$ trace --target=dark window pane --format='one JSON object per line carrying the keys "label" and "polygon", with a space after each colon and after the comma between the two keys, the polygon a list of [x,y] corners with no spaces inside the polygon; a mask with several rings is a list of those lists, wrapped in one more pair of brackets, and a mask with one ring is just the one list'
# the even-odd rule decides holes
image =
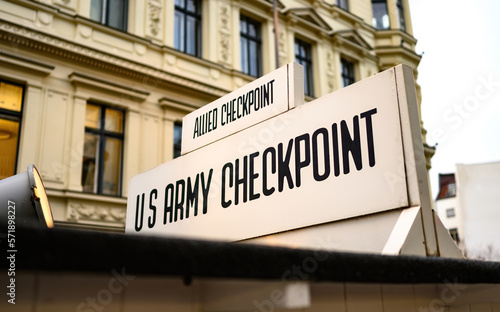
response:
{"label": "dark window pane", "polygon": [[354,63],[350,61],[345,59],[341,59],[341,72],[343,88],[355,82],[354,67]]}
{"label": "dark window pane", "polygon": [[92,0],[91,3],[90,14],[90,18],[98,22],[102,22],[103,16],[103,1],[105,0]]}
{"label": "dark window pane", "polygon": [[337,5],[341,8],[345,10],[348,10],[348,0],[338,0]]}
{"label": "dark window pane", "polygon": [[175,28],[176,30],[174,36],[174,47],[179,50],[182,50],[184,46],[185,31],[184,28],[184,15],[176,11],[175,16]]}
{"label": "dark window pane", "polygon": [[245,20],[241,19],[240,20],[240,30],[241,34],[247,34],[247,24]]}
{"label": "dark window pane", "polygon": [[186,24],[187,30],[186,34],[187,38],[187,42],[186,50],[185,52],[192,55],[196,55],[196,40],[197,36],[196,32],[197,28],[197,22],[196,18],[189,16],[188,15]]}
{"label": "dark window pane", "polygon": [[128,4],[128,0],[91,0],[90,13],[90,18],[105,25],[124,31],[126,31],[127,26]]}
{"label": "dark window pane", "polygon": [[249,71],[250,75],[257,76],[258,72],[258,46],[256,42],[252,41],[250,42],[249,51],[249,63],[250,69]]}
{"label": "dark window pane", "polygon": [[304,90],[305,94],[310,96],[314,96],[312,65],[311,52],[311,45],[299,39],[295,39],[295,58],[297,63],[303,65],[304,71]]}
{"label": "dark window pane", "polygon": [[126,5],[126,1],[122,0],[107,0],[109,1],[108,6],[108,20],[107,24],[112,27],[123,30],[125,30],[125,24],[124,22],[126,17],[125,15],[127,11],[125,5]]}
{"label": "dark window pane", "polygon": [[241,55],[241,68],[244,73],[257,77],[261,75],[261,36],[260,24],[259,22],[245,16],[240,16],[240,33]]}
{"label": "dark window pane", "polygon": [[181,156],[181,152],[182,134],[182,124],[180,123],[174,123],[174,153],[173,157],[175,158]]}
{"label": "dark window pane", "polygon": [[372,1],[373,19],[373,26],[377,29],[389,29],[390,26],[389,21],[388,11],[387,4],[385,1]]}
{"label": "dark window pane", "polygon": [[198,1],[192,0],[187,0],[187,11],[194,13],[197,13],[197,6],[196,2]]}
{"label": "dark window pane", "polygon": [[248,40],[242,38],[240,39],[241,49],[241,63],[242,71],[245,73],[249,73],[249,66],[248,47]]}
{"label": "dark window pane", "polygon": [[406,31],[406,27],[404,11],[403,5],[401,0],[397,0],[397,9],[399,20],[399,26],[401,30]]}
{"label": "dark window pane", "polygon": [[174,25],[175,29],[174,34],[174,47],[178,50],[198,57],[201,56],[201,12],[200,0],[188,0],[186,1],[176,1],[175,10],[175,18]]}

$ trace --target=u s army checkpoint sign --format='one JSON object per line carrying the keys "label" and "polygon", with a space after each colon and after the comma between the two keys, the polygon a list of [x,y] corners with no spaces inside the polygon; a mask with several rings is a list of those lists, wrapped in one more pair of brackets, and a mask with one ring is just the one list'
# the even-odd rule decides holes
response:
{"label": "u s army checkpoint sign", "polygon": [[404,179],[395,184],[385,177],[398,176],[405,173],[399,105],[407,105],[398,96],[396,76],[393,68],[352,85],[263,121],[134,177],[130,181],[127,208],[126,233],[163,235],[179,237],[236,241],[373,213],[408,206],[407,186]]}

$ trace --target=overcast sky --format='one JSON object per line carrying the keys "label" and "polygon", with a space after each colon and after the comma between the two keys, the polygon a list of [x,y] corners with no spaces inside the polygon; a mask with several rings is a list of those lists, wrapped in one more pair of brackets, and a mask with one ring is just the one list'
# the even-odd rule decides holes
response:
{"label": "overcast sky", "polygon": [[476,0],[472,1],[458,0],[409,0],[414,36],[418,40],[416,52],[423,56],[418,68],[419,74],[417,82],[422,86],[422,118],[427,132],[428,145],[436,145],[436,153],[432,160],[432,168],[430,172],[431,185],[434,199],[438,190],[438,174],[456,172],[455,165],[460,163],[471,164],[500,161],[500,17],[500,0]]}

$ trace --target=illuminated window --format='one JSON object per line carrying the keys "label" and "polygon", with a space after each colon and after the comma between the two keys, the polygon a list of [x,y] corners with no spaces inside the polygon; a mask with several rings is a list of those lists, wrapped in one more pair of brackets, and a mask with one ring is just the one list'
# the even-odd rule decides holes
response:
{"label": "illuminated window", "polygon": [[174,158],[181,156],[181,152],[182,132],[182,124],[178,122],[174,123]]}
{"label": "illuminated window", "polygon": [[14,175],[16,171],[20,129],[22,114],[23,93],[24,89],[23,86],[0,80],[0,180]]}
{"label": "illuminated window", "polygon": [[123,31],[127,31],[128,0],[91,0],[90,18],[107,26],[115,28]]}
{"label": "illuminated window", "polygon": [[201,57],[201,0],[175,0],[175,19],[174,48],[180,51],[197,57]]}
{"label": "illuminated window", "polygon": [[241,67],[243,72],[249,75],[256,77],[261,76],[261,30],[260,23],[252,19],[245,16],[240,16],[240,33],[241,55]]}
{"label": "illuminated window", "polygon": [[343,88],[355,82],[354,65],[354,63],[348,60],[342,58],[341,61],[341,72]]}
{"label": "illuminated window", "polygon": [[297,63],[303,65],[304,71],[304,93],[309,96],[314,96],[313,87],[313,79],[312,64],[311,49],[311,45],[301,40],[296,38],[295,41],[295,58]]}
{"label": "illuminated window", "polygon": [[387,1],[385,0],[372,0],[372,4],[373,18],[372,22],[374,27],[377,29],[389,29],[390,26],[389,19]]}
{"label": "illuminated window", "polygon": [[123,154],[124,126],[124,111],[106,106],[88,103],[86,109],[84,150],[82,164],[82,186],[84,192],[108,195],[121,196],[121,173]]}

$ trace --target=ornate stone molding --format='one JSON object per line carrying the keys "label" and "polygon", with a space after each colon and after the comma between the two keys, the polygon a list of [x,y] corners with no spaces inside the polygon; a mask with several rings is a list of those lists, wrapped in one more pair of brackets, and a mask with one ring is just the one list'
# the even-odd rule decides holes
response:
{"label": "ornate stone molding", "polygon": [[122,208],[103,207],[94,205],[89,205],[77,203],[72,203],[68,205],[67,216],[67,221],[79,222],[88,223],[112,223],[124,226],[126,218],[126,210]]}
{"label": "ornate stone molding", "polygon": [[156,38],[161,37],[161,33],[162,27],[161,19],[163,8],[162,2],[158,0],[149,0],[147,4],[147,35]]}
{"label": "ornate stone molding", "polygon": [[219,9],[218,7],[219,12],[218,17],[219,15],[219,44],[220,48],[219,53],[219,60],[229,65],[231,61],[231,34],[230,30],[231,20],[231,9],[230,5],[226,2],[220,2]]}
{"label": "ornate stone molding", "polygon": [[327,79],[327,83],[329,93],[334,91],[334,81],[335,71],[334,64],[335,62],[333,52],[329,49],[326,54],[326,61],[327,69],[326,67]]}
{"label": "ornate stone molding", "polygon": [[225,95],[228,91],[196,81],[185,78],[148,65],[132,61],[110,54],[93,49],[70,41],[45,34],[38,31],[4,21],[0,21],[0,40],[8,41],[10,45],[29,49],[49,54],[53,57],[69,60],[84,65],[102,69],[122,76],[126,76],[139,81],[154,80],[162,87],[184,91],[186,90],[195,91],[217,97]]}

